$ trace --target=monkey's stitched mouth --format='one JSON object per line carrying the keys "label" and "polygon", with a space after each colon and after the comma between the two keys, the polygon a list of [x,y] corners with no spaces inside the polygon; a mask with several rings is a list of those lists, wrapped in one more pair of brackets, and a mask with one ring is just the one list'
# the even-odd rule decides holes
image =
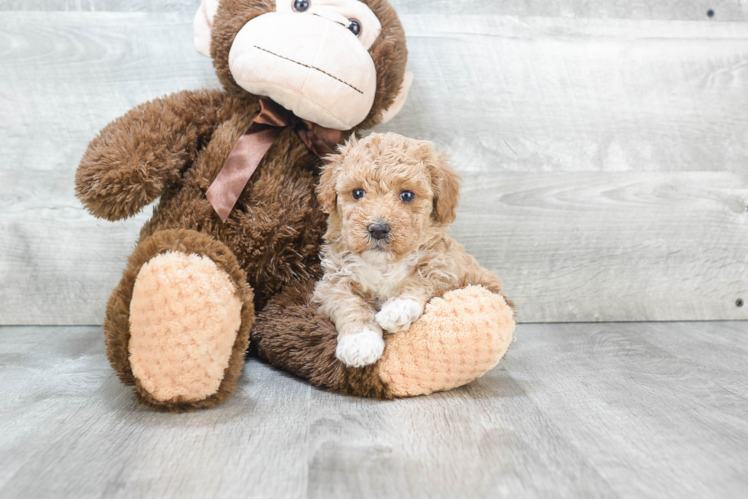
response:
{"label": "monkey's stitched mouth", "polygon": [[300,62],[278,54],[266,49],[256,45],[253,47],[262,51],[277,57],[283,59],[301,66],[306,68],[313,69],[349,87],[359,93],[363,95],[363,92],[347,82],[339,78],[332,75],[321,69],[314,66],[308,65]]}

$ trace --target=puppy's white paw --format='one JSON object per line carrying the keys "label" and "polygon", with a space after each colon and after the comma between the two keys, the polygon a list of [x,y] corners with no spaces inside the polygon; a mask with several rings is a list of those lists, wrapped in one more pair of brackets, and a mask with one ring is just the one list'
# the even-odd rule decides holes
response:
{"label": "puppy's white paw", "polygon": [[420,302],[413,299],[405,298],[398,298],[385,305],[375,317],[376,322],[385,330],[392,333],[408,330],[412,323],[418,319],[423,314],[423,307]]}
{"label": "puppy's white paw", "polygon": [[336,350],[336,357],[348,367],[354,367],[358,368],[375,363],[382,356],[385,345],[381,334],[365,327],[355,333],[347,335],[339,340]]}

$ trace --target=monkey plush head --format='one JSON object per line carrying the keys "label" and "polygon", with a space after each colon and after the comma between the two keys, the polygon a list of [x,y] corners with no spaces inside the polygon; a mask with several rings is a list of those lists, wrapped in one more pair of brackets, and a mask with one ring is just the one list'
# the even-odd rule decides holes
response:
{"label": "monkey plush head", "polygon": [[195,46],[201,54],[212,57],[220,81],[229,92],[248,92],[254,95],[268,97],[301,118],[325,127],[339,130],[366,129],[389,120],[400,110],[405,101],[413,76],[405,73],[407,52],[404,32],[395,11],[386,0],[203,0],[195,19]]}

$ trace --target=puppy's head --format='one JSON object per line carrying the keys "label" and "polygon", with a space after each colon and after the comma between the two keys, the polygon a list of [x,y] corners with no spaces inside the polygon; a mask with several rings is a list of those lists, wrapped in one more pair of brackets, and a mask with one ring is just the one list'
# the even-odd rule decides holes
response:
{"label": "puppy's head", "polygon": [[338,153],[328,158],[329,162],[324,168],[317,191],[319,201],[324,211],[329,214],[328,242],[342,244],[350,251],[372,262],[395,262],[414,251],[437,233],[445,231],[447,225],[453,221],[459,196],[459,175],[448,165],[446,155],[436,151],[430,142],[412,140],[396,134],[373,134],[361,140],[353,139],[340,148]]}

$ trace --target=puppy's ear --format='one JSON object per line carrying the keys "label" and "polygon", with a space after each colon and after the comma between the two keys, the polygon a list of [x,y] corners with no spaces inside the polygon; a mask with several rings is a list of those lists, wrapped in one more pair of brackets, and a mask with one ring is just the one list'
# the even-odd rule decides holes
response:
{"label": "puppy's ear", "polygon": [[452,223],[456,217],[455,211],[458,204],[460,193],[460,177],[454,169],[450,166],[448,156],[440,152],[434,154],[434,158],[430,166],[432,183],[432,187],[434,194],[434,213],[439,222],[446,224]]}
{"label": "puppy's ear", "polygon": [[317,197],[324,213],[328,214],[332,213],[335,209],[337,201],[336,185],[344,160],[348,153],[358,142],[354,133],[346,143],[338,147],[338,151],[325,157],[319,184],[316,189]]}
{"label": "puppy's ear", "polygon": [[339,173],[342,167],[343,155],[341,152],[325,157],[326,163],[322,168],[322,173],[320,177],[320,181],[316,189],[317,198],[324,213],[329,214],[335,210],[337,200],[336,185]]}

